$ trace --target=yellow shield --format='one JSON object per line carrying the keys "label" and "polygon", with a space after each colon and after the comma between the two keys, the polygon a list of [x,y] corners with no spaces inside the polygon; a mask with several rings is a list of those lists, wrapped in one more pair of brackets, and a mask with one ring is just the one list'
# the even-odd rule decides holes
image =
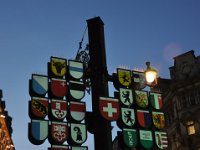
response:
{"label": "yellow shield", "polygon": [[53,74],[59,77],[61,77],[65,75],[66,74],[67,62],[66,64],[67,60],[65,59],[53,57],[51,57],[51,70]]}
{"label": "yellow shield", "polygon": [[122,69],[118,68],[117,71],[118,78],[119,82],[122,86],[129,87],[130,86],[132,82],[131,75],[131,70]]}

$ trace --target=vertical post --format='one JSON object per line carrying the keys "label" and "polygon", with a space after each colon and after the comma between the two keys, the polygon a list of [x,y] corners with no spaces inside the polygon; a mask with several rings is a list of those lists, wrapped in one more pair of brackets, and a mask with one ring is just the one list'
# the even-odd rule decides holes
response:
{"label": "vertical post", "polygon": [[100,114],[99,107],[99,97],[102,96],[106,97],[109,96],[108,91],[108,74],[106,60],[105,44],[104,37],[104,24],[100,18],[101,17],[97,17],[87,20],[88,28],[89,46],[89,50],[90,60],[89,67],[91,70],[90,79],[91,77],[92,97],[92,107],[93,111],[92,113],[94,136],[95,150],[111,150],[112,148],[112,140],[111,127],[111,123],[103,118]]}

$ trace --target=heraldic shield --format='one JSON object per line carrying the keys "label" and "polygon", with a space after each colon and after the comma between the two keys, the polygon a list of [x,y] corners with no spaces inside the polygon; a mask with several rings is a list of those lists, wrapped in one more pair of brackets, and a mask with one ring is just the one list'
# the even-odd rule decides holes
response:
{"label": "heraldic shield", "polygon": [[51,132],[50,136],[51,134],[49,141],[51,142],[49,143],[56,144],[60,144],[64,143],[67,139],[69,135],[68,126],[66,122],[51,122],[51,127],[50,134]]}
{"label": "heraldic shield", "polygon": [[72,143],[79,145],[83,144],[87,139],[87,134],[86,125],[84,124],[79,124],[71,123],[70,126],[70,139],[69,143],[71,144]]}
{"label": "heraldic shield", "polygon": [[148,105],[148,95],[147,91],[135,90],[135,99],[138,106],[142,108],[146,108]]}
{"label": "heraldic shield", "polygon": [[48,136],[48,121],[46,120],[31,120],[31,123],[29,123],[29,129],[28,127],[29,132],[27,133],[30,135],[28,135],[30,142],[36,145],[40,145],[40,144],[44,143],[44,142]]}
{"label": "heraldic shield", "polygon": [[67,145],[52,145],[50,149],[49,147],[48,150],[70,150],[69,146]]}
{"label": "heraldic shield", "polygon": [[149,149],[153,147],[153,140],[152,131],[148,130],[139,130],[140,143],[143,148],[145,148]]}
{"label": "heraldic shield", "polygon": [[118,82],[119,82],[121,86],[125,87],[129,87],[132,83],[131,72],[131,70],[129,70],[117,68],[117,70]]}
{"label": "heraldic shield", "polygon": [[121,117],[124,125],[125,124],[127,126],[132,127],[135,123],[135,116],[134,109],[130,108],[121,108]]}
{"label": "heraldic shield", "polygon": [[67,64],[67,60],[62,58],[52,57],[51,58],[51,63],[50,61],[51,67],[51,71],[54,77],[63,77],[66,73]]}
{"label": "heraldic shield", "polygon": [[150,100],[152,107],[158,110],[162,108],[163,104],[162,97],[161,93],[159,93],[149,92],[150,98]]}
{"label": "heraldic shield", "polygon": [[123,128],[123,139],[124,143],[127,147],[132,148],[136,147],[138,143],[137,134],[135,129],[127,129]]}
{"label": "heraldic shield", "polygon": [[164,113],[162,112],[154,112],[153,110],[152,115],[153,123],[156,128],[160,129],[164,128],[165,124]]}
{"label": "heraldic shield", "polygon": [[68,62],[69,68],[69,72],[70,76],[74,78],[75,79],[81,79],[83,76],[83,63],[81,62],[76,61],[72,60],[69,60]]}
{"label": "heraldic shield", "polygon": [[155,138],[157,147],[159,147],[161,149],[166,149],[168,147],[168,143],[167,134],[166,132],[155,131]]}
{"label": "heraldic shield", "polygon": [[134,71],[132,73],[133,78],[132,76],[134,84],[134,89],[141,90],[139,89],[144,89],[146,86],[146,82],[144,72]]}
{"label": "heraldic shield", "polygon": [[69,108],[70,110],[70,115],[73,120],[76,121],[80,122],[85,119],[86,108],[85,103],[86,102],[75,102],[71,101],[70,104]]}
{"label": "heraldic shield", "polygon": [[76,100],[81,100],[85,95],[85,86],[83,82],[75,81],[71,81],[73,80],[69,81],[69,88],[70,98],[72,98]]}
{"label": "heraldic shield", "polygon": [[119,89],[120,97],[120,101],[126,106],[131,106],[133,103],[133,93],[132,89],[121,88]]}
{"label": "heraldic shield", "polygon": [[50,83],[51,95],[53,97],[60,98],[64,98],[62,97],[66,96],[68,89],[68,87],[66,81],[67,80],[59,79],[52,78]]}
{"label": "heraldic shield", "polygon": [[137,110],[137,119],[140,126],[145,128],[149,128],[150,127],[152,123],[151,119],[151,115],[149,111],[147,110]]}
{"label": "heraldic shield", "polygon": [[118,99],[111,98],[105,97],[100,97],[99,102],[99,107],[101,115],[106,119],[110,121],[114,121],[118,119],[119,117],[119,103]]}
{"label": "heraldic shield", "polygon": [[67,113],[67,104],[66,100],[58,100],[52,99],[51,102],[51,112],[54,118],[57,119],[62,120],[66,117]]}
{"label": "heraldic shield", "polygon": [[29,88],[30,94],[32,96],[36,96],[45,97],[45,96],[48,91],[48,78],[47,76],[32,74],[32,77]]}
{"label": "heraldic shield", "polygon": [[31,114],[32,118],[37,118],[44,119],[45,117],[48,113],[48,105],[49,103],[47,98],[33,97],[31,99],[31,103],[29,111],[30,110],[31,110]]}

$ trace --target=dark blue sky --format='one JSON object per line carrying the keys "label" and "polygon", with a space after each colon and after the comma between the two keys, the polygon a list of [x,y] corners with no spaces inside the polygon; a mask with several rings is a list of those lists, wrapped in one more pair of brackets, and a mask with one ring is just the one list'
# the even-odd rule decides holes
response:
{"label": "dark blue sky", "polygon": [[[126,66],[132,69],[137,68],[141,69],[146,67],[145,62],[150,60],[152,65],[159,71],[159,76],[169,78],[169,72],[168,68],[173,65],[173,57],[190,50],[194,49],[196,55],[200,55],[200,8],[200,0],[128,0],[124,1],[116,0],[100,0],[102,1],[93,0],[0,0],[0,66],[1,70],[0,75],[0,87],[3,91],[4,97],[9,113],[13,118],[13,140],[17,150],[43,150],[50,146],[48,142],[38,147],[31,144],[27,138],[27,125],[30,120],[28,116],[28,101],[30,98],[28,91],[28,81],[33,73],[47,74],[47,62],[49,62],[51,56],[62,57],[62,58],[71,59],[75,58],[78,47],[78,43],[81,39],[86,26],[86,20],[99,15],[105,24],[105,41],[107,53],[107,62],[109,73],[115,71],[118,66]],[[88,35],[86,34],[83,46],[88,42]],[[92,144],[89,144],[90,150],[93,150]],[[90,138],[87,143],[90,143]]]}

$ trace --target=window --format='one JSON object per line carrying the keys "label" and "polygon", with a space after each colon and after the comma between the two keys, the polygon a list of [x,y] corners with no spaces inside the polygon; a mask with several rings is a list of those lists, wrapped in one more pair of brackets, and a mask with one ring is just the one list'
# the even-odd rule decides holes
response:
{"label": "window", "polygon": [[192,135],[195,134],[195,130],[194,123],[193,121],[188,121],[186,124],[187,131],[188,135]]}

